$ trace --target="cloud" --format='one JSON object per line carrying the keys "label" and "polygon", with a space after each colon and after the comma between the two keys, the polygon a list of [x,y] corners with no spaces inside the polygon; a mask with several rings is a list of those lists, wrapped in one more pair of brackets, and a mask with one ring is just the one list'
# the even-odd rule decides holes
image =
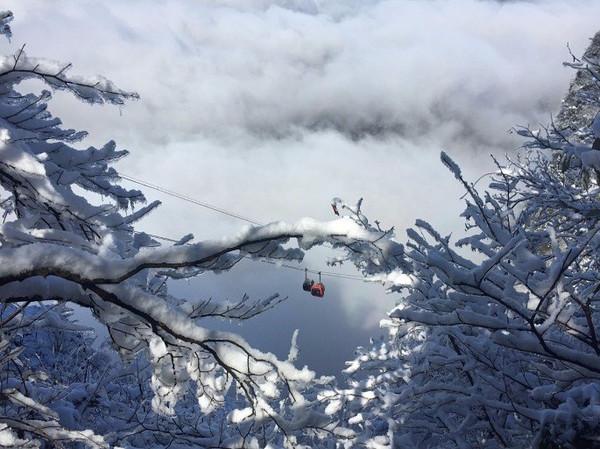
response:
{"label": "cloud", "polygon": [[29,51],[73,61],[77,71],[99,71],[142,94],[143,101],[127,110],[129,124],[152,142],[164,143],[204,136],[228,138],[234,133],[248,133],[264,137],[302,136],[306,131],[334,129],[355,139],[370,135],[399,135],[417,140],[424,135],[436,135],[442,144],[501,145],[507,142],[504,131],[516,123],[545,119],[557,106],[571,74],[559,65],[568,55],[564,44],[568,41],[581,50],[595,30],[600,4],[594,1],[498,2],[469,0],[391,1],[344,2],[338,1],[231,0],[188,2],[177,0],[168,2],[72,1],[45,2],[37,0],[27,2],[7,1],[16,12],[15,41],[27,41]]}
{"label": "cloud", "polygon": [[[416,217],[426,218],[445,233],[462,231],[460,187],[439,162],[439,150],[448,150],[472,181],[491,168],[488,153],[501,154],[518,146],[520,141],[506,131],[516,124],[544,122],[557,110],[572,73],[560,65],[567,57],[566,42],[579,54],[596,30],[600,3],[592,0],[558,0],[519,2],[460,0],[217,0],[181,1],[4,0],[2,7],[15,11],[13,44],[0,43],[3,54],[26,42],[28,54],[72,62],[77,73],[101,73],[127,89],[137,90],[143,99],[120,109],[87,107],[65,94],[57,94],[51,108],[69,127],[90,130],[89,145],[113,139],[133,153],[118,166],[125,172],[263,221],[311,216],[330,219],[329,200],[336,195],[351,201],[364,195],[367,214],[395,227],[400,240]],[[195,297],[237,298],[245,291],[256,297],[277,291],[291,297],[288,305],[243,328],[244,333],[261,347],[284,354],[294,327],[301,327],[300,342],[305,359],[321,372],[333,373],[351,355],[352,347],[376,332],[377,323],[397,298],[385,295],[379,286],[331,280],[324,303],[309,302],[299,291],[297,274],[259,263],[245,265],[219,277],[207,277],[176,288]],[[194,232],[198,238],[216,238],[239,229],[241,224],[148,190],[149,198],[164,200],[164,205],[140,225],[146,231],[173,236]],[[307,255],[307,264],[313,268],[324,267],[325,250]],[[324,350],[322,341],[333,343]]]}

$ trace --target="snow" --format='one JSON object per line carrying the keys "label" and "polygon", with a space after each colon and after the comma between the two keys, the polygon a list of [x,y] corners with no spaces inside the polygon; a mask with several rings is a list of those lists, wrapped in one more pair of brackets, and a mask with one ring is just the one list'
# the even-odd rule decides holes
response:
{"label": "snow", "polygon": [[459,167],[446,153],[442,151],[440,157],[442,162],[453,174],[457,179],[461,179],[462,175],[461,171]]}
{"label": "snow", "polygon": [[299,353],[299,348],[297,342],[299,331],[298,329],[295,329],[292,336],[290,349],[288,355],[287,361],[292,363],[296,361],[298,357]]}
{"label": "snow", "polygon": [[598,113],[595,117],[591,127],[593,135],[597,138],[600,138],[600,113]]}
{"label": "snow", "polygon": [[[307,218],[291,223],[280,221],[242,228],[237,234],[217,240],[197,240],[189,233],[170,246],[161,246],[148,235],[136,231],[133,224],[160,206],[158,201],[146,205],[142,192],[122,188],[112,163],[128,154],[111,141],[99,148],[76,148],[86,132],[67,129],[46,108],[52,92],[21,94],[16,90],[25,79],[38,79],[50,89],[67,91],[86,103],[120,105],[138,95],[121,89],[105,78],[72,76],[69,65],[31,57],[22,52],[0,59],[0,150],[3,222],[0,228],[0,299],[3,303],[0,351],[4,421],[0,425],[0,445],[34,448],[43,440],[105,448],[121,444],[130,447],[285,447],[388,448],[392,447],[459,448],[530,447],[547,434],[567,448],[579,437],[597,436],[600,419],[600,350],[597,339],[598,244],[598,152],[589,149],[590,136],[599,136],[600,116],[559,136],[551,127],[547,131],[519,130],[531,140],[521,158],[496,171],[484,192],[467,182],[458,164],[443,151],[439,158],[466,190],[466,235],[457,242],[439,233],[431,223],[417,219],[405,245],[397,240],[393,228],[385,229],[362,213],[362,198],[352,205],[334,197],[339,218],[327,222]],[[243,258],[299,262],[309,249],[323,244],[344,253],[329,263],[352,262],[367,280],[385,283],[399,303],[382,322],[390,336],[359,349],[340,379],[319,378],[307,367],[297,368],[298,332],[294,332],[286,361],[256,348],[236,333],[213,330],[204,318],[216,315],[241,321],[278,305],[280,297],[274,293],[254,302],[245,295],[239,303],[197,301],[171,294],[168,281],[228,270]],[[91,347],[91,330],[72,321],[67,303],[87,307],[108,331],[112,340],[100,349]],[[0,33],[10,37],[10,14],[0,13]],[[80,192],[91,192],[95,202]],[[600,47],[600,34],[593,44]]]}

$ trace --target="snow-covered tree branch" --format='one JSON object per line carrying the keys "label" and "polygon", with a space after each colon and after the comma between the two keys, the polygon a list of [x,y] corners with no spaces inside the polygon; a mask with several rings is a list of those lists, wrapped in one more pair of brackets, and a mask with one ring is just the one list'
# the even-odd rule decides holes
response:
{"label": "snow-covered tree branch", "polygon": [[[71,75],[70,66],[27,56],[22,46],[14,55],[0,59],[0,206],[4,214],[0,232],[0,299],[2,307],[5,380],[0,380],[0,398],[6,410],[0,421],[7,446],[36,445],[42,440],[51,445],[74,441],[98,448],[113,444],[133,444],[137,432],[170,434],[170,443],[242,448],[256,443],[255,426],[261,427],[263,443],[291,439],[287,432],[299,428],[293,411],[305,410],[304,420],[312,420],[302,393],[315,378],[312,370],[296,368],[291,361],[278,360],[274,355],[257,350],[236,334],[211,330],[201,325],[204,318],[248,319],[276,305],[281,300],[269,291],[265,300],[242,299],[237,305],[214,304],[200,296],[196,299],[173,297],[168,293],[168,280],[194,277],[207,272],[227,271],[244,258],[302,260],[303,250],[326,243],[338,248],[359,244],[366,248],[381,237],[383,232],[371,232],[348,218],[322,224],[308,218],[294,224],[278,223],[244,228],[238,235],[218,241],[178,244],[164,248],[148,235],[135,230],[133,224],[159,206],[159,201],[146,205],[143,193],[120,187],[118,174],[111,164],[128,153],[110,142],[100,148],[79,149],[75,146],[87,133],[63,128],[61,121],[48,111],[51,90],[23,94],[18,90],[20,82],[34,78],[52,90],[65,90],[88,104],[120,104],[139,95],[122,90],[103,77],[89,78]],[[107,424],[101,436],[84,427],[94,422],[83,413],[92,408],[90,396],[79,405],[72,402],[66,407],[80,418],[67,420],[56,411],[57,399],[44,396],[40,383],[30,366],[32,357],[18,337],[49,324],[43,320],[29,321],[34,306],[53,317],[52,326],[62,332],[75,332],[65,312],[51,315],[52,308],[65,303],[75,304],[88,309],[108,328],[113,346],[123,357],[111,371],[127,370],[128,360],[149,360],[139,376],[139,405],[127,394],[131,422],[142,427],[138,430],[116,425],[123,433],[117,433]],[[192,411],[189,398],[194,388],[196,420],[214,416],[221,430],[200,431],[181,422],[180,407]],[[97,390],[112,385],[119,390],[126,387],[115,379],[99,379],[96,374]],[[10,36],[11,13],[0,14],[3,35]],[[144,412],[161,424],[152,425],[137,412],[151,397],[151,406]],[[387,252],[392,255],[395,247],[388,244]],[[89,199],[103,197],[100,204]],[[234,400],[235,392],[241,393],[240,400]],[[117,399],[114,407],[124,407]],[[69,403],[68,394],[61,401]],[[72,341],[65,337],[64,345]]]}
{"label": "snow-covered tree branch", "polygon": [[[486,189],[475,188],[449,154],[441,153],[441,161],[465,190],[466,236],[455,241],[420,219],[400,244],[394,230],[366,218],[360,200],[353,206],[336,197],[332,202],[338,219],[324,223],[307,218],[294,223],[275,222],[262,226],[247,226],[228,239],[196,242],[191,234],[166,247],[134,225],[161,205],[158,201],[147,203],[143,192],[122,187],[113,163],[128,154],[112,141],[101,147],[78,148],[87,133],[66,128],[47,109],[54,90],[62,90],[91,105],[120,105],[139,98],[102,77],[90,78],[72,75],[70,66],[28,56],[22,47],[0,61],[0,421],[1,447],[68,447],[345,448],[537,448],[541,449],[600,448],[600,131],[600,33],[585,53],[566,64],[577,72],[560,114],[544,128],[518,127],[514,130],[527,139],[522,151],[497,165]],[[235,333],[213,330],[207,323],[212,318],[246,321],[276,306],[283,300],[276,292],[265,292],[264,299],[241,298],[238,302],[175,296],[168,289],[170,281],[230,270],[243,259],[301,261],[306,250],[323,244],[341,251],[329,264],[352,263],[368,280],[384,282],[399,300],[382,324],[389,329],[389,338],[358,349],[356,359],[348,363],[343,381],[317,377],[311,370],[294,366],[298,351],[295,333],[287,361],[258,349]],[[111,340],[98,348],[91,331],[72,320],[72,309],[85,308],[107,329]],[[10,38],[11,12],[0,13],[0,35]],[[24,80],[33,80],[45,86],[39,94],[20,92]]]}

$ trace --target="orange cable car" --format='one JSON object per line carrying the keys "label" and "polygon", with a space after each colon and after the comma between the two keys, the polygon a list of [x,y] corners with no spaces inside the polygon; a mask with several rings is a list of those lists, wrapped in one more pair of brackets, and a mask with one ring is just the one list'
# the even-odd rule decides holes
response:
{"label": "orange cable car", "polygon": [[321,272],[319,272],[319,282],[313,284],[310,291],[312,296],[313,296],[321,298],[324,296],[325,292],[325,287],[321,280]]}

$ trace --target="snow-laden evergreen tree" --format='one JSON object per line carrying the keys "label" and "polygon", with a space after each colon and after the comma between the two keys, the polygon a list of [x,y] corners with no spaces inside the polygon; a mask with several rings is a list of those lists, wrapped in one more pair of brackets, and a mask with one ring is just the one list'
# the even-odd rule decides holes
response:
{"label": "snow-laden evergreen tree", "polygon": [[[236,303],[205,301],[199,291],[197,298],[172,297],[167,290],[168,281],[228,270],[244,258],[302,260],[303,250],[326,243],[335,247],[366,246],[386,235],[383,231],[370,232],[347,217],[323,224],[307,218],[292,225],[280,222],[245,228],[230,238],[192,243],[193,235],[184,236],[176,245],[164,247],[145,233],[134,230],[135,222],[158,207],[159,202],[146,203],[142,192],[120,187],[118,174],[111,164],[128,153],[110,142],[100,148],[77,146],[87,133],[63,128],[61,121],[47,110],[52,90],[67,91],[85,103],[119,105],[138,97],[102,77],[88,78],[72,75],[70,65],[29,57],[22,47],[13,55],[0,58],[0,257],[0,445],[4,447],[225,447],[238,448],[279,447],[314,447],[312,441],[326,435],[332,445],[337,423],[320,412],[313,371],[295,367],[293,353],[287,361],[255,349],[236,334],[211,330],[201,325],[208,316],[234,320],[246,319],[277,305],[281,299],[273,294],[255,301],[245,297]],[[69,318],[70,303],[88,309],[109,331],[112,349],[93,350],[89,331],[81,328]],[[49,89],[38,94],[20,92],[20,82],[33,79]],[[12,13],[0,13],[0,33],[9,38]],[[398,246],[381,241],[389,258]]]}
{"label": "snow-laden evergreen tree", "polygon": [[[383,324],[390,329],[390,339],[358,350],[356,359],[346,368],[347,387],[320,392],[327,405],[324,412],[336,418],[355,437],[338,439],[340,445],[347,448],[533,448],[548,449],[600,448],[600,176],[600,151],[596,149],[600,138],[600,32],[582,58],[567,63],[578,70],[557,120],[544,130],[516,129],[528,139],[523,152],[498,167],[486,191],[481,192],[465,180],[458,165],[443,152],[441,160],[466,190],[467,236],[455,242],[437,232],[430,224],[420,220],[409,232],[402,258],[391,259],[375,253],[348,253],[370,277],[384,279],[402,296]],[[358,208],[341,204],[338,208],[370,232],[379,230],[379,223],[371,224]]]}
{"label": "snow-laden evergreen tree", "polygon": [[[325,224],[306,219],[294,224],[279,223],[245,228],[230,239],[192,243],[192,235],[167,248],[133,227],[136,221],[159,206],[158,202],[146,204],[142,192],[120,188],[118,174],[110,164],[127,153],[111,142],[100,148],[76,146],[86,133],[67,129],[46,108],[52,92],[20,93],[19,82],[32,78],[55,90],[65,90],[89,104],[122,104],[138,95],[121,90],[105,79],[71,76],[69,66],[29,57],[22,49],[0,61],[0,204],[3,214],[0,237],[0,446],[30,448],[40,447],[399,448],[600,448],[600,268],[598,259],[600,240],[600,152],[594,148],[600,135],[600,38],[598,34],[583,57],[567,63],[578,72],[558,119],[545,130],[517,129],[528,140],[524,153],[499,166],[486,191],[481,192],[465,180],[458,165],[444,153],[441,160],[466,190],[468,236],[454,243],[425,222],[418,220],[405,245],[398,243],[393,231],[368,220],[360,207],[334,200],[342,218]],[[171,296],[167,281],[230,269],[243,258],[302,259],[303,250],[325,243],[347,252],[331,263],[353,262],[369,279],[386,281],[401,297],[385,322],[391,337],[368,348],[359,348],[341,386],[294,366],[294,347],[287,361],[257,350],[235,334],[211,330],[201,325],[205,317],[245,319],[277,305],[277,295],[231,304]],[[91,331],[72,321],[70,303],[88,309],[109,330],[111,344],[95,348]],[[10,38],[11,13],[0,13],[0,33]]]}

